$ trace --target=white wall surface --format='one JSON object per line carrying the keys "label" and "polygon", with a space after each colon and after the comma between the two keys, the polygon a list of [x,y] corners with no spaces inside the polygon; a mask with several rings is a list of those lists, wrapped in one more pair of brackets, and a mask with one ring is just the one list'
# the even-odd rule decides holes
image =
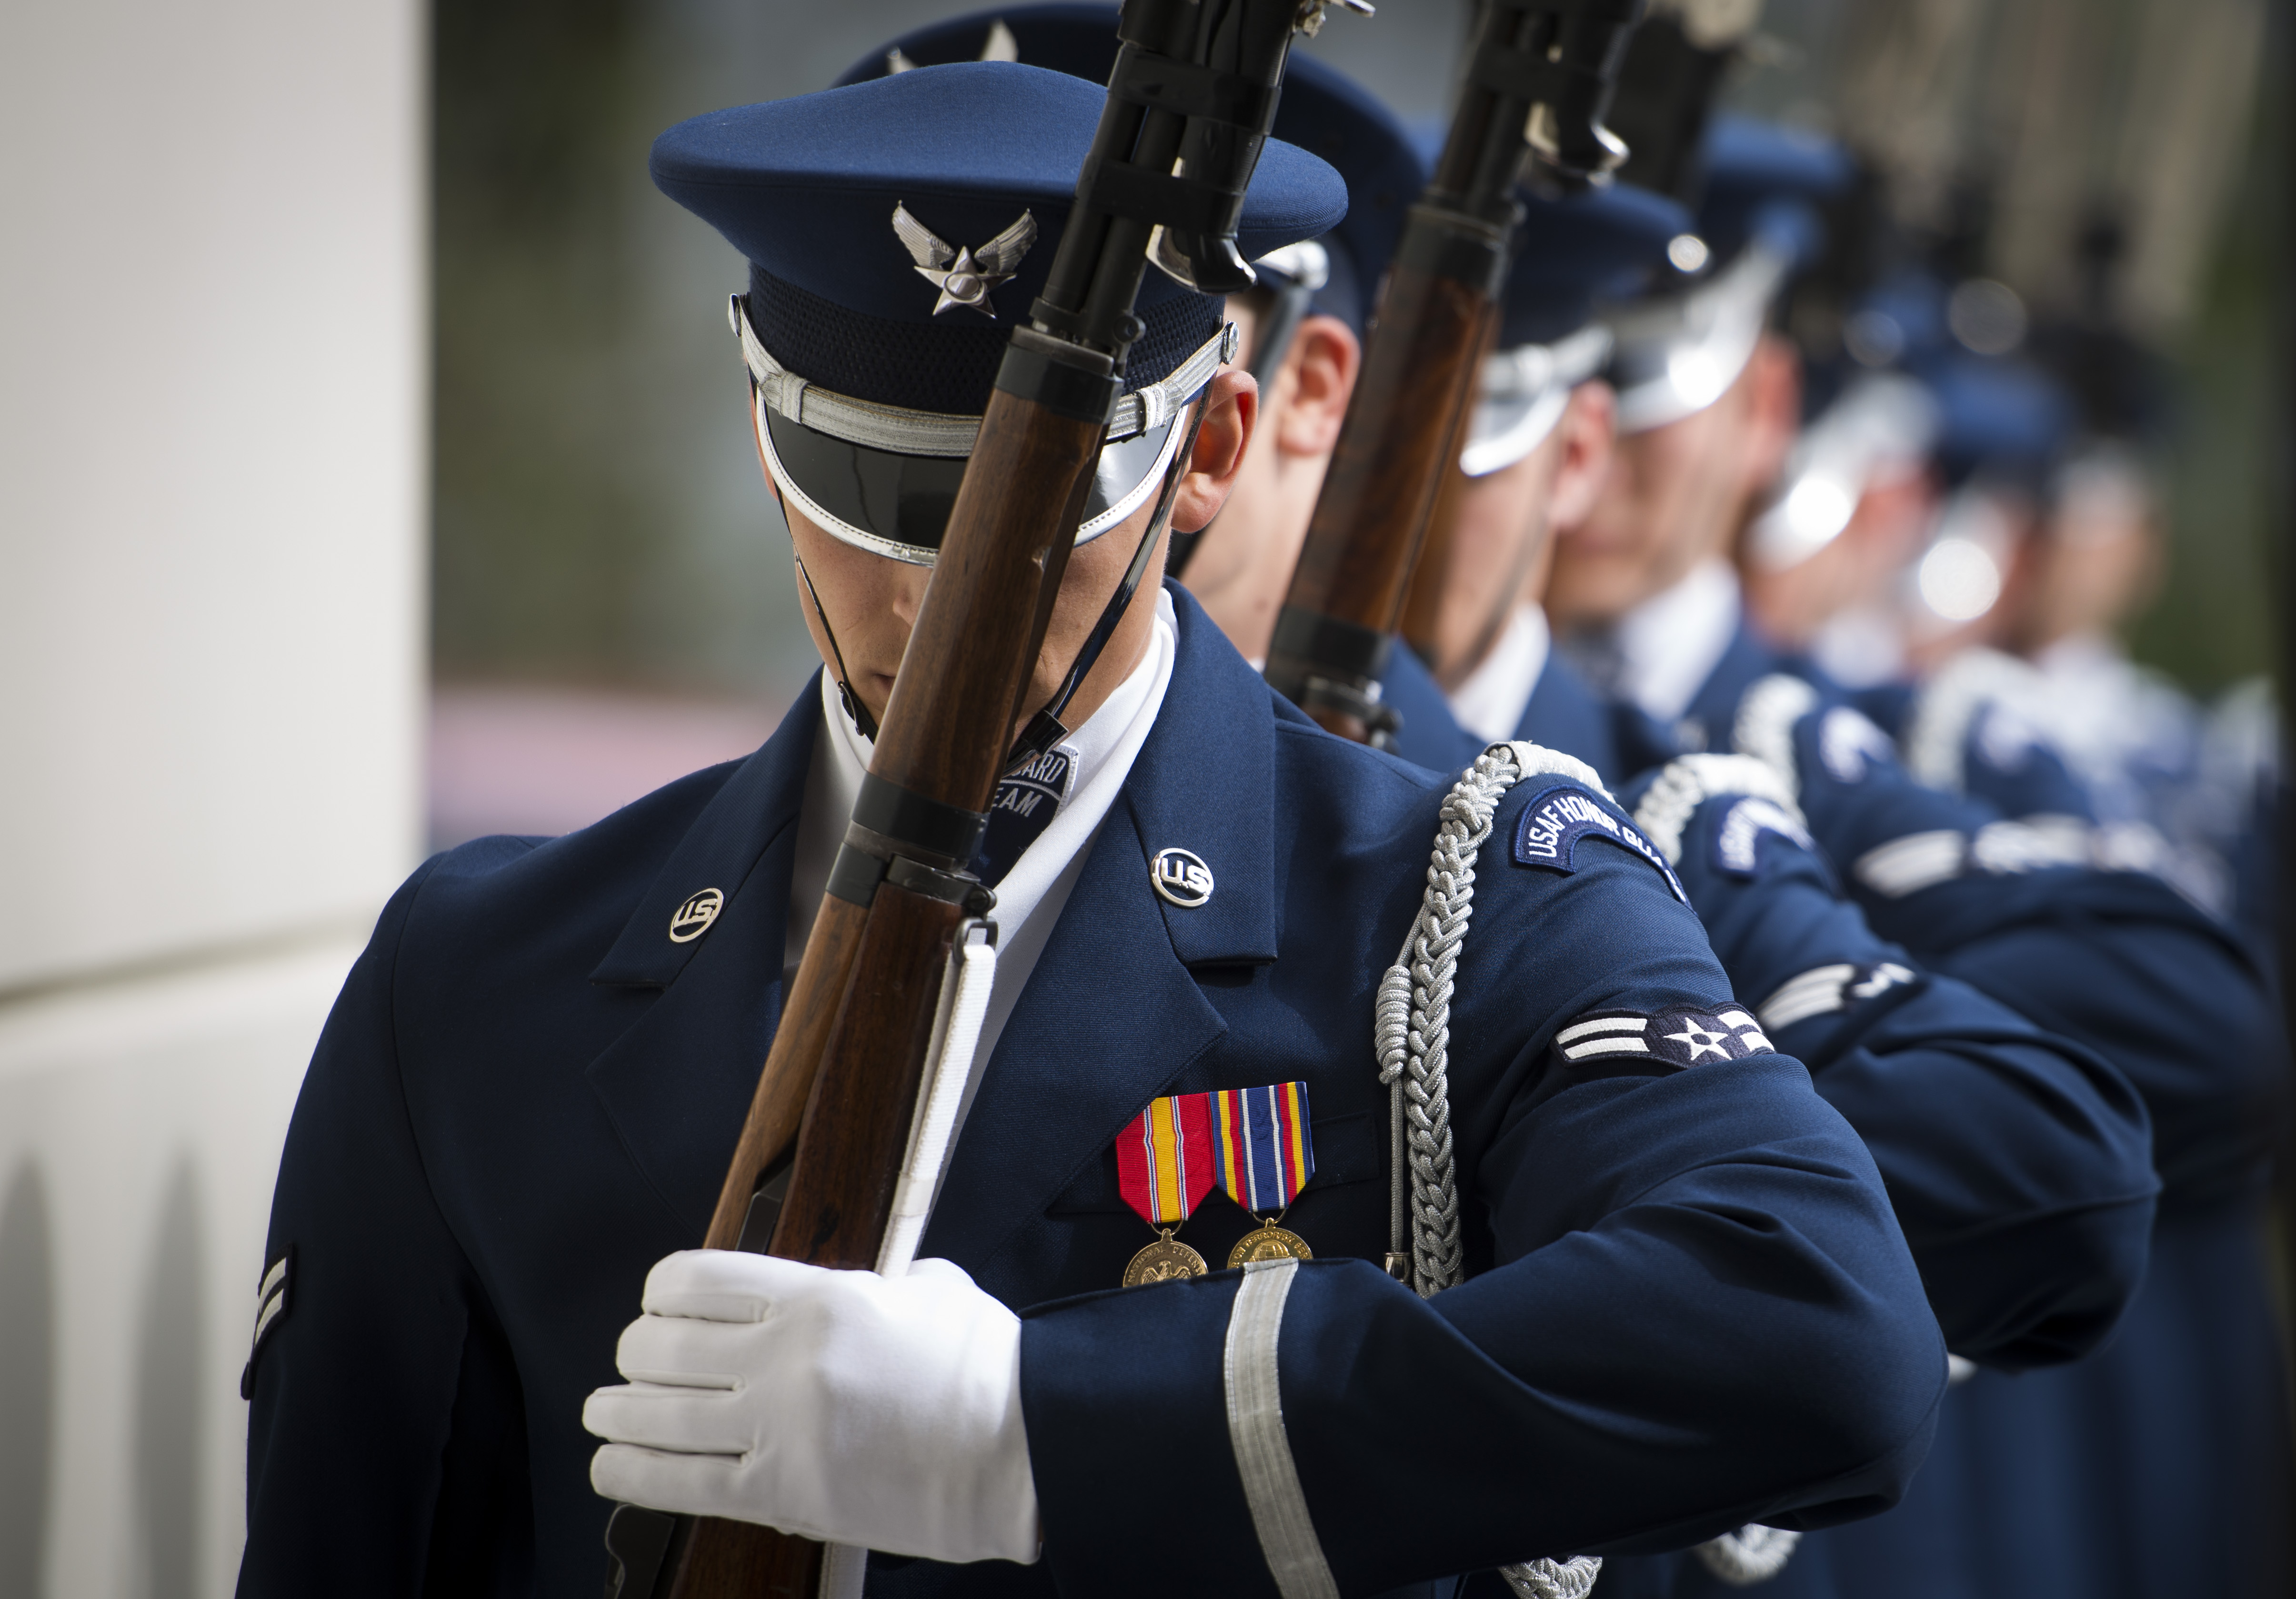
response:
{"label": "white wall surface", "polygon": [[416,860],[427,420],[422,10],[411,0],[80,0],[57,6],[15,0],[0,9],[0,1590],[81,1599],[217,1599],[230,1593],[239,1554],[245,1407],[237,1396],[279,1147],[318,1026],[383,897]]}
{"label": "white wall surface", "polygon": [[406,868],[419,827],[410,774],[419,712],[424,350],[419,18],[411,1],[79,0],[56,6],[19,0],[0,12],[0,989],[365,915]]}

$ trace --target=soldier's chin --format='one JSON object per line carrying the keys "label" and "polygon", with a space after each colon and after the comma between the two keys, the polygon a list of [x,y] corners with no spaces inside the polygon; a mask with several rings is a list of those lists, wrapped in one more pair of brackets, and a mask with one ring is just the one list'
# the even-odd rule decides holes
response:
{"label": "soldier's chin", "polygon": [[1597,553],[1557,559],[1546,589],[1545,606],[1555,627],[1565,629],[1595,628],[1615,623],[1649,595],[1645,563]]}

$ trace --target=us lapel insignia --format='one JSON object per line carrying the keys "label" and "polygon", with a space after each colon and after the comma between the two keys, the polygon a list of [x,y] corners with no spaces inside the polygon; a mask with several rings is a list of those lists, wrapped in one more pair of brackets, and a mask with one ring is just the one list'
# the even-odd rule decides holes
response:
{"label": "us lapel insignia", "polygon": [[1202,859],[1185,849],[1168,848],[1159,850],[1151,862],[1152,883],[1156,893],[1167,902],[1181,908],[1199,908],[1209,901],[1215,886],[1212,872]]}
{"label": "us lapel insignia", "polygon": [[681,944],[690,942],[701,937],[714,922],[723,907],[725,897],[720,890],[711,887],[693,895],[678,906],[669,922],[668,935],[672,942]]}

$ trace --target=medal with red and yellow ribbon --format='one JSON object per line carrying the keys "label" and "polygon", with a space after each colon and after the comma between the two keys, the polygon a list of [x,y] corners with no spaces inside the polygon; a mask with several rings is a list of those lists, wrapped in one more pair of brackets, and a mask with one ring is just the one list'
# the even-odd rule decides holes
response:
{"label": "medal with red and yellow ribbon", "polygon": [[1306,1241],[1280,1226],[1284,1213],[1314,1173],[1306,1083],[1293,1082],[1257,1088],[1216,1092],[1210,1097],[1218,1179],[1222,1189],[1261,1224],[1236,1243],[1226,1262],[1231,1269],[1256,1260],[1313,1259]]}
{"label": "medal with red and yellow ribbon", "polygon": [[1116,1142],[1119,1189],[1126,1202],[1160,1234],[1137,1252],[1123,1274],[1124,1287],[1204,1275],[1209,1267],[1197,1250],[1172,1238],[1173,1228],[1185,1220],[1214,1185],[1214,1160],[1208,1094],[1196,1094],[1157,1098],[1133,1120]]}

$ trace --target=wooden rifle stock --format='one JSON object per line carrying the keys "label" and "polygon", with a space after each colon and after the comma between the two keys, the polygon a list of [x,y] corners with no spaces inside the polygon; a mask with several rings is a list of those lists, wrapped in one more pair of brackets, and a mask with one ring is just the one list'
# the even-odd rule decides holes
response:
{"label": "wooden rifle stock", "polygon": [[1532,152],[1563,182],[1593,182],[1625,154],[1600,121],[1627,38],[1640,14],[1641,0],[1490,0],[1481,13],[1459,104],[1430,185],[1410,213],[1382,296],[1360,375],[1268,652],[1267,680],[1329,730],[1358,742],[1385,745],[1400,723],[1379,701],[1379,684],[1439,491],[1455,467],[1472,390],[1495,327],[1510,240],[1521,209],[1513,193]]}
{"label": "wooden rifle stock", "polygon": [[[704,1244],[710,1248],[758,1247],[758,1234],[771,1227],[765,1252],[825,1267],[865,1269],[876,1267],[929,1048],[942,976],[964,904],[885,878],[865,905],[826,892],[763,1070]],[[969,813],[987,810],[1067,560],[1103,429],[998,390],[992,398],[876,745],[870,775],[904,791]],[[825,1553],[820,1545],[758,1525],[703,1517],[682,1530],[667,1593],[673,1599],[747,1599],[755,1595],[814,1599]]]}
{"label": "wooden rifle stock", "polygon": [[[1443,469],[1402,608],[1398,633],[1441,681],[1446,665],[1439,652],[1443,599],[1448,585],[1459,509],[1469,480],[1459,464],[1455,448],[1451,463]],[[1470,658],[1480,660],[1482,652],[1480,646]],[[1488,639],[1478,643],[1487,648]]]}

